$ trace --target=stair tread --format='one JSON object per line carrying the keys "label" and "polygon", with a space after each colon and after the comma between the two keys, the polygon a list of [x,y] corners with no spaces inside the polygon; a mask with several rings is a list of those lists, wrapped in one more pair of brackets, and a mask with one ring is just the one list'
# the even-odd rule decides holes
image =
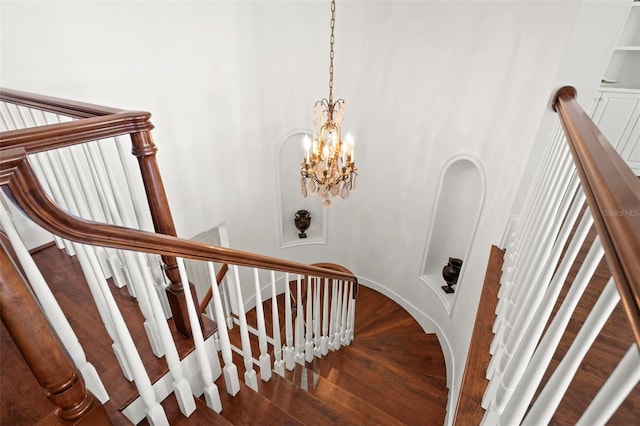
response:
{"label": "stair tread", "polygon": [[[167,419],[172,426],[189,425],[233,425],[226,418],[212,410],[201,399],[195,398],[196,410],[188,417],[184,416],[180,411],[175,395],[171,393],[161,404],[165,412]],[[137,425],[142,426],[149,426],[149,421],[145,418]]]}
{"label": "stair tread", "polygon": [[241,382],[240,385],[240,391],[234,396],[229,395],[224,389],[224,386],[218,385],[220,392],[220,396],[223,409],[220,415],[232,424],[243,425],[300,425],[305,424],[300,422],[283,409],[261,394],[254,391]]}
{"label": "stair tread", "polygon": [[260,392],[280,407],[285,410],[305,424],[312,425],[341,424],[362,424],[399,425],[403,424],[391,416],[352,394],[337,387],[328,381],[321,378],[318,386],[311,392],[300,388],[275,373],[269,382],[259,383]]}
{"label": "stair tread", "polygon": [[[321,360],[315,360],[308,367],[321,377],[320,381],[328,381],[338,388],[359,396],[370,404],[385,412],[392,413],[397,419],[409,424],[421,424],[428,420],[438,424],[442,424],[443,414],[447,399],[446,379],[437,380],[434,384],[434,379],[416,374],[408,380],[407,375],[377,363],[355,365],[348,354],[334,352],[329,354]],[[385,384],[384,391],[372,391],[371,384],[383,380]]]}

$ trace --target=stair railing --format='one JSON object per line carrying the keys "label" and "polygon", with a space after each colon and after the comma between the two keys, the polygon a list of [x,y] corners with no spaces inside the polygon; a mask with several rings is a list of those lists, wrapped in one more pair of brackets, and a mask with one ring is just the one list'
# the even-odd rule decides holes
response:
{"label": "stair railing", "polygon": [[[566,86],[556,93],[552,107],[559,114],[564,134],[558,125],[525,203],[522,218],[507,244],[491,350],[492,358],[487,370],[488,385],[481,405],[486,410],[482,423],[488,425],[549,424],[582,361],[620,300],[632,335],[629,349],[597,392],[576,423],[584,425],[605,424],[640,380],[640,181],[613,148],[577,102],[575,89]],[[612,274],[563,358],[552,373],[547,370],[578,303],[603,258]],[[559,299],[568,274],[583,245],[589,249],[577,275],[554,313],[554,307]],[[592,243],[587,237],[593,223],[597,234]]]}
{"label": "stair railing", "polygon": [[[29,218],[53,234],[64,247],[77,254],[108,332],[122,350],[118,351],[124,375],[135,382],[141,397],[126,414],[134,424],[146,416],[156,425],[166,421],[156,395],[159,391],[151,383],[108,286],[96,247],[128,253],[128,262],[139,267],[137,287],[130,291],[136,298],[143,296],[146,321],[153,323],[153,334],[157,334],[156,355],[166,357],[173,383],[172,388],[185,417],[193,411],[192,386],[198,381],[193,393],[205,392],[209,405],[217,411],[221,409],[214,382],[221,373],[215,350],[221,351],[227,392],[234,396],[238,391],[237,369],[232,360],[232,347],[225,326],[218,329],[215,347],[199,332],[202,322],[197,304],[185,285],[183,295],[170,302],[172,309],[185,307],[174,323],[194,332],[200,379],[196,379],[182,368],[166,322],[166,317],[151,264],[146,260],[160,255],[165,262],[175,261],[172,283],[188,281],[182,259],[205,261],[209,270],[215,322],[232,326],[230,308],[225,313],[213,264],[230,265],[234,273],[235,293],[226,288],[225,295],[236,294],[240,309],[235,315],[244,315],[246,285],[240,285],[239,266],[253,272],[256,302],[265,289],[260,284],[261,270],[271,274],[271,286],[273,337],[267,336],[263,312],[259,316],[257,326],[259,353],[257,360],[253,358],[249,332],[253,327],[241,327],[247,384],[256,390],[257,386],[251,372],[253,364],[261,365],[261,380],[269,380],[272,363],[265,343],[271,344],[276,372],[282,374],[284,363],[289,370],[294,366],[287,362],[291,347],[288,331],[292,328],[290,298],[285,299],[287,343],[282,347],[279,334],[277,295],[284,289],[276,290],[276,282],[289,282],[289,274],[296,276],[297,280],[317,284],[309,286],[307,317],[303,319],[302,308],[296,310],[299,336],[307,338],[309,358],[324,352],[315,342],[327,342],[333,350],[353,339],[354,302],[358,282],[353,274],[343,268],[313,266],[172,237],[172,225],[157,217],[169,214],[162,186],[159,197],[153,192],[154,183],[160,182],[150,132],[149,114],[122,111],[41,97],[2,89],[0,96],[5,103],[0,108],[7,108],[6,103],[14,102],[17,106],[13,114],[0,114],[8,131],[2,133],[0,184],[9,196]],[[66,181],[69,174],[79,173],[68,163],[77,153],[60,154],[51,152],[62,147],[85,148],[83,144],[98,139],[112,139],[124,134],[131,134],[135,153],[139,157],[142,174],[155,226],[165,233],[152,233],[123,227],[130,222],[116,219],[114,224],[101,223],[80,185],[61,188],[59,183]],[[30,109],[44,106],[49,109],[48,114],[66,113],[76,119],[72,121],[48,118],[36,121]],[[59,192],[61,202],[71,205],[76,213],[70,214],[51,200],[41,183],[47,183],[51,192]],[[21,128],[5,121],[7,115],[15,121],[31,116],[36,127]],[[323,279],[325,307],[320,310],[318,288]],[[118,206],[102,214],[113,219],[120,214]],[[46,179],[57,168],[67,173]],[[113,196],[103,193],[99,205]],[[328,302],[332,306],[330,319],[326,316]],[[332,295],[327,294],[329,280],[333,286]],[[275,271],[284,273],[277,281]],[[319,311],[325,312],[323,320],[318,316]],[[319,327],[320,321],[331,326]],[[47,162],[37,160],[46,157]]]}

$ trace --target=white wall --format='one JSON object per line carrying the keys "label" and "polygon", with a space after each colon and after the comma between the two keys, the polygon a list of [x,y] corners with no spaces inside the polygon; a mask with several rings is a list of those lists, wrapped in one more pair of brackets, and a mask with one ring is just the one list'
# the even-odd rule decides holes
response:
{"label": "white wall", "polygon": [[[210,2],[19,2],[3,1],[0,5],[1,33],[0,82],[2,86],[123,108],[152,111],[159,160],[179,235],[189,238],[226,220],[233,247],[309,262],[327,261],[343,264],[356,273],[363,282],[393,297],[413,314],[428,332],[437,331],[450,364],[455,401],[491,244],[499,244],[521,176],[563,61],[574,26],[580,22],[581,1],[430,2],[370,1],[338,2],[336,28],[335,96],[348,100],[344,128],[356,134],[359,186],[347,201],[336,201],[328,214],[328,244],[279,249],[277,173],[273,165],[279,141],[293,129],[310,127],[313,102],[328,95],[329,2]],[[446,160],[461,152],[478,157],[486,174],[486,197],[477,232],[464,267],[453,309],[449,312],[431,288],[419,280],[438,179]],[[585,51],[575,59],[588,68],[603,58]],[[606,21],[610,1],[589,2]],[[298,179],[299,164],[291,164],[291,179]],[[612,30],[605,25],[593,25],[593,33]]]}

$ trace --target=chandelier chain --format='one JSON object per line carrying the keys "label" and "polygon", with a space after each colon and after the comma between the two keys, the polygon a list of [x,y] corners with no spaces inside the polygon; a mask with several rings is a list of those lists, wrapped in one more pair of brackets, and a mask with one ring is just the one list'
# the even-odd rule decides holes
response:
{"label": "chandelier chain", "polygon": [[331,0],[331,15],[330,26],[331,30],[330,41],[330,55],[329,78],[329,106],[333,105],[333,85],[334,63],[334,45],[335,37],[334,33],[335,23],[335,0]]}

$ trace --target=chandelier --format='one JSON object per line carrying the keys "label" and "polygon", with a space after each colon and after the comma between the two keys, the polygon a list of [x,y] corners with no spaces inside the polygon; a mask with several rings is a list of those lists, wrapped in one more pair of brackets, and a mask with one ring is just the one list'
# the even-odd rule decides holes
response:
{"label": "chandelier", "polygon": [[329,207],[331,203],[330,196],[340,196],[345,200],[349,195],[350,191],[356,189],[355,145],[353,137],[348,133],[343,140],[340,126],[343,118],[345,103],[343,99],[333,101],[334,50],[335,0],[331,0],[329,87],[329,97],[316,102],[314,108],[313,123],[315,127],[319,125],[318,131],[311,136],[305,135],[303,139],[304,159],[301,165],[301,193],[305,198],[309,192],[320,197],[325,207]]}

